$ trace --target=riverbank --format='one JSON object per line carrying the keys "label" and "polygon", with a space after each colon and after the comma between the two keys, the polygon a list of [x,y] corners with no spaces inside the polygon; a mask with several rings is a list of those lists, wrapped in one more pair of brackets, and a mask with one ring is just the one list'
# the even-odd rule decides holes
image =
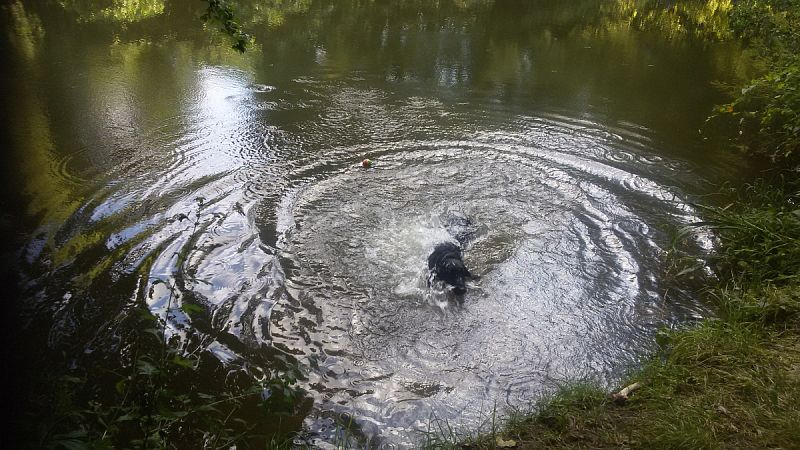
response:
{"label": "riverbank", "polygon": [[579,385],[567,387],[534,414],[513,416],[504,429],[464,443],[469,448],[496,448],[503,443],[520,448],[796,448],[800,438],[800,332],[797,319],[800,303],[797,284],[779,288],[766,288],[759,292],[734,290],[719,292],[721,303],[731,311],[720,319],[707,320],[689,329],[662,334],[662,348],[641,371],[631,376],[624,385],[639,383],[640,387],[623,400],[591,386]]}

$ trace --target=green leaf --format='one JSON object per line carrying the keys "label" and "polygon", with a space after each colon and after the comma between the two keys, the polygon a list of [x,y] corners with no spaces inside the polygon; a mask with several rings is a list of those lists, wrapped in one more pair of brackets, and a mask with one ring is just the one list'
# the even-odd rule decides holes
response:
{"label": "green leaf", "polygon": [[497,435],[496,440],[496,446],[499,448],[513,448],[517,446],[517,442],[512,439],[505,439]]}
{"label": "green leaf", "polygon": [[116,391],[120,394],[124,394],[127,383],[125,378],[121,379],[115,384],[115,387]]}
{"label": "green leaf", "polygon": [[218,409],[212,406],[208,405],[201,405],[197,407],[196,406],[195,411],[210,412],[220,413],[222,412]]}
{"label": "green leaf", "polygon": [[195,304],[189,303],[185,303],[181,306],[181,310],[187,314],[191,315],[197,313],[201,313],[205,311],[201,306]]}
{"label": "green leaf", "polygon": [[680,277],[687,274],[694,272],[697,268],[695,267],[687,267],[680,271],[674,276],[676,277]]}
{"label": "green leaf", "polygon": [[138,360],[137,363],[137,371],[139,374],[148,375],[148,376],[160,373],[160,369],[154,365],[144,360]]}
{"label": "green leaf", "polygon": [[162,339],[162,335],[158,329],[152,328],[147,328],[149,329],[145,329],[144,332],[152,335],[156,337],[159,341]]}
{"label": "green leaf", "polygon": [[186,368],[194,368],[194,361],[189,359],[184,358],[176,355],[172,360],[173,363],[178,366]]}
{"label": "green leaf", "polygon": [[78,430],[54,436],[53,440],[57,447],[63,447],[69,450],[81,450],[90,449],[91,445],[88,441],[88,436],[85,430]]}
{"label": "green leaf", "polygon": [[69,376],[64,376],[60,379],[66,382],[70,383],[79,384],[84,382],[81,378]]}
{"label": "green leaf", "polygon": [[58,440],[54,441],[60,446],[69,450],[86,450],[92,448],[88,442],[81,441],[77,440]]}

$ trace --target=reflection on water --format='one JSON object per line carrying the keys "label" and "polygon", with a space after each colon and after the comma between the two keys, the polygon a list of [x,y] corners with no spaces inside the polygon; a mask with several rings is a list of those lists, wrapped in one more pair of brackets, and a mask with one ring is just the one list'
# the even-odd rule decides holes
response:
{"label": "reflection on water", "polygon": [[[4,73],[17,99],[4,105],[4,114],[15,117],[13,177],[39,225],[22,251],[28,316],[49,317],[46,340],[52,351],[81,356],[68,363],[93,365],[119,351],[119,331],[133,305],[144,305],[168,322],[168,334],[188,346],[200,346],[231,367],[273,368],[280,353],[308,371],[304,386],[316,404],[306,423],[309,439],[330,440],[330,420],[351,416],[366,435],[383,442],[410,445],[433,416],[473,426],[494,406],[522,406],[566,380],[590,379],[609,384],[651,347],[655,328],[708,313],[695,297],[668,284],[660,264],[667,228],[696,220],[688,199],[731,168],[731,162],[703,147],[695,129],[717,97],[709,81],[741,71],[732,46],[702,39],[693,27],[721,36],[728,2],[679,3],[667,10],[647,9],[651,2],[380,2],[308,1],[244,3],[242,21],[259,25],[258,47],[243,55],[209,43],[194,14],[175,2],[15,2],[3,11],[13,33],[3,44],[15,57]],[[481,279],[473,281],[463,303],[453,303],[426,283],[426,257],[436,243],[451,239],[440,219],[447,213],[464,214],[485,230],[465,248],[465,262]],[[189,317],[181,308],[185,303],[200,306],[204,313]],[[364,156],[376,161],[369,171],[357,166]],[[700,235],[694,245],[709,248],[709,237]]]}
{"label": "reflection on water", "polygon": [[[662,301],[658,265],[664,235],[647,224],[693,221],[689,208],[670,190],[645,177],[624,170],[628,165],[643,168],[656,163],[627,152],[629,144],[625,138],[576,124],[533,119],[518,122],[519,129],[480,133],[472,140],[440,141],[398,141],[378,159],[379,167],[366,171],[352,165],[353,158],[366,149],[342,149],[341,156],[352,163],[316,176],[288,195],[281,207],[281,257],[285,259],[287,298],[274,307],[272,343],[291,353],[308,356],[315,367],[308,382],[322,387],[323,407],[365,419],[363,428],[373,434],[425,429],[431,416],[454,422],[479,423],[495,401],[512,406],[524,405],[562,381],[580,379],[608,381],[647,347],[655,328],[676,318],[704,313],[700,306],[690,301],[672,306]],[[436,243],[453,240],[438,218],[453,210],[465,215],[488,231],[467,247],[464,261],[480,277],[461,303],[450,302],[427,286],[426,258]]]}

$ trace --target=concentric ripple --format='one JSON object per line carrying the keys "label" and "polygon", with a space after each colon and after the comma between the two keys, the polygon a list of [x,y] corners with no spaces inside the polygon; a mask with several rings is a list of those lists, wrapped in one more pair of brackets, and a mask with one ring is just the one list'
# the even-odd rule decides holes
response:
{"label": "concentric ripple", "polygon": [[[42,299],[57,298],[51,342],[89,349],[123,341],[115,335],[134,305],[145,306],[163,321],[173,342],[197,344],[225,363],[263,373],[275,369],[277,353],[302,366],[308,377],[302,383],[315,405],[306,423],[312,445],[334,441],[335,418],[346,416],[367,436],[383,444],[411,447],[434,418],[475,427],[496,407],[523,406],[567,380],[590,379],[610,383],[650,348],[656,327],[707,312],[688,295],[664,300],[669,284],[660,277],[666,227],[697,221],[681,190],[696,176],[679,163],[654,155],[646,131],[626,123],[613,127],[553,115],[525,116],[485,105],[450,105],[420,97],[406,97],[347,84],[297,82],[288,87],[254,83],[239,71],[205,67],[197,73],[203,89],[185,111],[134,141],[135,152],[114,154],[108,177],[54,234],[34,240],[27,250],[31,264],[40,258]],[[444,224],[454,214],[468,217],[480,231],[464,249],[465,262],[476,278],[460,303],[427,283],[426,257],[437,243],[453,239]],[[362,169],[358,163],[364,156],[374,159],[373,169]],[[709,238],[698,234],[697,246],[709,247]],[[69,159],[55,169],[69,174]],[[57,250],[45,256],[50,239]]]}
{"label": "concentric ripple", "polygon": [[[404,141],[370,151],[380,155],[373,169],[365,170],[351,163],[365,148],[349,148],[328,152],[327,171],[295,172],[301,185],[284,197],[279,215],[279,230],[282,234],[281,256],[286,274],[287,301],[275,307],[273,322],[274,344],[292,353],[309,356],[313,369],[309,383],[324,407],[354,417],[369,435],[378,435],[394,443],[413,445],[414,431],[424,431],[433,417],[476,426],[497,401],[521,407],[565,380],[592,379],[607,383],[650,345],[655,328],[673,320],[703,312],[697,304],[665,304],[659,266],[665,237],[658,226],[694,221],[690,208],[671,190],[625,167],[632,162],[668,176],[669,166],[650,167],[636,154],[635,145],[616,134],[552,120],[529,120],[520,132],[487,132],[470,141]],[[485,231],[465,248],[465,263],[480,279],[474,282],[462,303],[450,301],[427,285],[426,258],[436,243],[452,239],[441,219],[452,213],[464,214]]]}

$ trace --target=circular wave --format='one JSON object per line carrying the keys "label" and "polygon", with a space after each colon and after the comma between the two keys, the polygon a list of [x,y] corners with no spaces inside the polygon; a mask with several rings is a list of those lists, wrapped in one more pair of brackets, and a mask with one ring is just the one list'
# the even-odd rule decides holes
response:
{"label": "circular wave", "polygon": [[[336,439],[331,417],[347,414],[366,435],[392,445],[411,446],[433,417],[475,427],[497,403],[524,405],[566,380],[585,379],[611,382],[651,346],[656,327],[707,312],[689,296],[665,301],[660,258],[668,240],[663,228],[697,221],[677,186],[691,185],[697,174],[650,151],[653,145],[642,130],[625,124],[613,128],[558,116],[524,117],[485,105],[443,105],[440,101],[297,80],[310,95],[253,84],[237,72],[203,69],[201,78],[210,88],[197,95],[187,116],[176,116],[113,157],[106,182],[55,233],[52,255],[46,236],[30,243],[30,261],[43,254],[42,299],[60,298],[51,341],[62,342],[72,335],[79,346],[112,341],[132,304],[144,305],[165,322],[168,336],[196,343],[225,363],[271,370],[279,353],[308,369],[304,387],[317,405],[305,423],[312,436],[322,442]],[[445,224],[449,215],[465,216],[481,231],[463,247],[466,266],[480,278],[472,281],[463,302],[453,301],[428,282],[426,258],[436,243],[453,240]],[[64,180],[73,180],[70,158],[54,168]],[[364,156],[375,160],[372,170],[357,165]],[[201,308],[193,316],[183,311],[188,302]],[[701,234],[697,245],[711,245]]]}
{"label": "circular wave", "polygon": [[[703,314],[701,305],[665,303],[659,267],[666,236],[659,225],[693,222],[692,210],[672,189],[630,169],[631,164],[667,176],[672,169],[661,160],[639,156],[635,143],[609,131],[589,128],[582,124],[535,120],[519,133],[485,133],[470,141],[404,141],[382,147],[353,147],[327,152],[325,158],[292,173],[296,187],[282,199],[278,215],[279,253],[286,278],[287,301],[276,304],[272,323],[274,344],[291,353],[309,356],[312,368],[309,383],[323,407],[352,416],[369,435],[379,435],[391,442],[411,446],[413,431],[424,431],[431,416],[476,425],[494,400],[503,399],[510,405],[522,406],[564,380],[591,379],[609,382],[648,348],[655,328],[683,316]],[[462,303],[450,301],[428,286],[426,259],[436,243],[451,240],[442,218],[454,213],[465,216],[485,231],[464,249],[464,259],[471,272],[480,276],[471,286]],[[374,167],[366,171],[353,163],[360,154],[376,155]]]}

